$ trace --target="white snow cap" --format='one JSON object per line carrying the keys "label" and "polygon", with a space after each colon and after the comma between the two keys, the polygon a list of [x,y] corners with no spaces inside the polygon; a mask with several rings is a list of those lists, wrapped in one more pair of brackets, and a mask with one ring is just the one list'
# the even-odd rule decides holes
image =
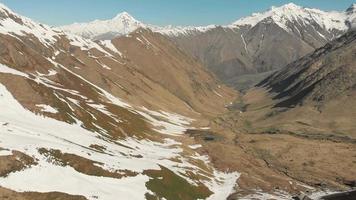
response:
{"label": "white snow cap", "polygon": [[141,22],[137,20],[128,13],[126,12],[122,12],[117,15],[113,18],[108,20],[96,20],[91,22],[85,23],[75,23],[70,25],[59,27],[61,29],[68,32],[92,39],[101,35],[110,33],[114,35],[124,35],[129,33],[141,27],[146,27],[146,25]]}
{"label": "white snow cap", "polygon": [[232,24],[238,26],[243,26],[247,25],[250,26],[254,26],[258,23],[268,18],[272,19],[274,22],[282,28],[288,31],[287,24],[289,22],[293,22],[295,21],[299,23],[308,24],[315,22],[325,29],[330,30],[334,29],[341,30],[345,30],[348,28],[345,23],[346,17],[345,12],[329,11],[324,11],[316,9],[309,8],[305,8],[297,5],[293,3],[291,3],[278,7],[272,7],[268,11],[260,13],[255,13],[251,16],[242,18]]}
{"label": "white snow cap", "polygon": [[117,15],[117,16],[112,19],[116,20],[123,20],[134,21],[138,21],[127,12],[125,11],[123,12],[122,12],[118,14]]}

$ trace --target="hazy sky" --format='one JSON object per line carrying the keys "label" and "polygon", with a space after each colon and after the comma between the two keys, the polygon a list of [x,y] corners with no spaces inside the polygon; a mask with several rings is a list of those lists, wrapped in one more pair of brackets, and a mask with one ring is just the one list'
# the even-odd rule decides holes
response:
{"label": "hazy sky", "polygon": [[108,19],[113,17],[123,11],[127,11],[137,19],[146,23],[161,25],[189,25],[228,24],[244,16],[249,15],[254,12],[263,11],[273,6],[279,6],[291,2],[303,6],[317,8],[325,10],[346,10],[352,3],[356,3],[356,0],[0,0],[0,2],[6,5],[16,12],[43,23],[51,25],[60,25],[69,24],[75,22],[87,22],[96,19]]}

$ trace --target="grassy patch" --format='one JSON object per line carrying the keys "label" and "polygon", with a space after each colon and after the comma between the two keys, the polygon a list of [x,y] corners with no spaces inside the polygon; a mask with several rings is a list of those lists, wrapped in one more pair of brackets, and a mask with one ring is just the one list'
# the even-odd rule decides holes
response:
{"label": "grassy patch", "polygon": [[144,172],[147,175],[152,178],[146,183],[146,187],[154,193],[155,195],[150,194],[146,194],[146,198],[151,200],[164,198],[168,200],[188,200],[205,199],[211,195],[212,193],[206,186],[202,185],[197,186],[193,185],[188,182],[183,178],[177,175],[168,169],[161,166],[161,170],[148,170]]}

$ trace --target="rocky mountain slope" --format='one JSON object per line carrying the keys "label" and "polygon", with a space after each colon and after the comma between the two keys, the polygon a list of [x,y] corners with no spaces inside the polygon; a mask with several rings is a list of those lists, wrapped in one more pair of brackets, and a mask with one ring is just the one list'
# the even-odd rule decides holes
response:
{"label": "rocky mountain slope", "polygon": [[[159,27],[151,25],[142,25],[142,27],[147,28],[167,36],[179,46],[185,52],[200,60],[204,64],[223,81],[240,89],[244,89],[259,80],[273,70],[278,69],[324,45],[328,42],[346,32],[349,28],[351,23],[355,18],[355,7],[353,5],[344,12],[331,11],[327,12],[316,9],[304,8],[291,3],[280,7],[273,7],[268,11],[260,13],[256,13],[251,16],[240,19],[230,25],[224,26],[211,25],[204,27]],[[86,36],[85,28],[81,26],[72,25],[61,27],[61,28],[68,31],[74,30],[79,35]],[[111,23],[121,23],[113,18]],[[92,22],[85,25],[85,27],[91,27]],[[96,35],[103,35],[99,31]],[[91,36],[90,38],[95,39],[96,37]],[[132,18],[132,22],[137,21]],[[133,29],[129,27],[126,29]]]}
{"label": "rocky mountain slope", "polygon": [[356,49],[356,31],[350,31],[341,37],[316,50],[316,51],[290,64],[281,70],[273,74],[260,83],[259,86],[266,86],[270,88],[270,92],[276,94],[275,99],[281,101],[275,106],[288,107],[292,107],[298,105],[314,102],[319,106],[322,106],[332,100],[342,96],[352,96],[356,87],[356,66],[356,61],[355,57]]}
{"label": "rocky mountain slope", "polygon": [[258,100],[262,103],[253,116],[259,119],[254,124],[255,130],[259,129],[259,131],[268,130],[274,133],[282,132],[299,135],[306,137],[327,138],[338,141],[349,141],[353,142],[356,135],[356,128],[353,122],[355,119],[355,100],[355,87],[356,83],[355,74],[355,52],[356,32],[351,30],[345,34],[313,52],[296,61],[291,63],[282,69],[274,73],[258,84],[259,90],[249,92],[248,96],[259,96]]}
{"label": "rocky mountain slope", "polygon": [[4,5],[0,5],[0,194],[0,198],[19,199],[94,199],[107,200],[120,198],[129,199],[155,199],[159,198],[172,199],[221,199],[227,197],[234,189],[239,173],[220,171],[213,167],[207,156],[198,151],[200,145],[182,134],[190,127],[200,128],[200,124],[194,122],[203,120],[222,112],[236,94],[222,85],[200,64],[182,52],[162,35],[145,30],[137,30],[124,37],[97,42],[63,32],[14,13]]}

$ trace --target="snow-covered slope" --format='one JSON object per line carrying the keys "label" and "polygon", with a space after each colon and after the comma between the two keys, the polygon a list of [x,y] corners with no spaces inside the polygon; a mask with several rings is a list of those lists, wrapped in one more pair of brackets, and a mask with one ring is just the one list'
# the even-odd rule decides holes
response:
{"label": "snow-covered slope", "polygon": [[[205,199],[224,199],[232,192],[239,173],[225,173],[215,170],[207,157],[190,148],[194,142],[184,143],[179,141],[197,113],[193,110],[195,106],[185,95],[194,96],[197,100],[200,90],[206,99],[207,95],[210,103],[214,97],[219,102],[223,101],[206,88],[213,88],[224,95],[222,87],[203,68],[184,54],[179,52],[164,36],[150,32],[136,32],[122,40],[94,42],[85,38],[40,24],[13,12],[5,6],[0,4],[0,42],[1,46],[0,73],[0,189],[5,187],[17,192],[29,191],[42,193],[55,191],[75,195],[81,195],[90,200],[131,199],[162,198],[169,194],[159,194],[151,187],[152,181],[164,182],[176,179]],[[27,156],[31,163],[23,163],[18,166],[6,165],[19,161],[18,154]],[[131,24],[129,17],[124,14],[118,17],[127,24]],[[197,91],[190,90],[191,84],[204,85]],[[174,111],[168,111],[166,103],[175,104]],[[170,91],[179,91],[180,96],[187,100],[183,102],[180,98]],[[183,194],[186,192],[170,186],[174,192]],[[179,115],[177,109],[184,110],[187,115]],[[152,68],[160,70],[158,74],[153,72]],[[167,82],[172,88],[164,88]],[[189,70],[194,70],[194,76],[187,76],[193,73]],[[181,79],[175,80],[177,73]],[[220,105],[223,110],[225,102]],[[163,78],[166,82],[160,83]]]}
{"label": "snow-covered slope", "polygon": [[[205,183],[214,194],[208,199],[219,199],[227,197],[232,191],[234,183],[238,177],[237,173],[226,174],[207,168],[201,169],[188,161],[183,156],[182,144],[166,138],[163,143],[146,140],[141,140],[129,137],[124,140],[118,141],[103,139],[101,133],[91,132],[81,127],[80,123],[72,125],[34,114],[22,107],[12,96],[13,95],[0,83],[0,105],[2,109],[0,115],[0,154],[12,155],[11,151],[19,151],[36,159],[34,166],[27,166],[23,171],[11,173],[6,177],[0,177],[0,185],[18,191],[28,191],[47,192],[56,191],[76,195],[82,195],[91,200],[97,199],[102,200],[113,200],[118,198],[144,200],[146,193],[153,193],[145,185],[151,178],[143,173],[147,170],[160,170],[162,166],[174,171],[178,174],[184,174],[188,170],[196,174],[205,173],[212,170],[214,177],[206,177]],[[121,171],[123,178],[96,176],[79,172],[78,167],[74,169],[66,164],[60,164],[60,158],[55,158],[43,153],[43,149],[55,149],[64,154],[73,155],[93,161],[98,169],[105,170],[114,173]],[[196,154],[190,158],[200,162],[208,164],[207,157]],[[181,117],[176,121],[177,115],[170,115],[170,122],[177,121],[177,125],[185,119]],[[102,146],[105,150],[98,151],[92,146]],[[154,115],[167,116],[156,111]],[[130,171],[131,175],[124,175],[125,171]],[[169,123],[162,123],[158,126],[164,126]],[[61,174],[61,179],[54,178]],[[172,159],[179,159],[178,163]]]}
{"label": "snow-covered slope", "polygon": [[62,31],[61,29],[54,28],[47,25],[38,23],[24,16],[19,15],[4,5],[0,3],[0,34],[9,35],[16,38],[25,40],[32,39],[37,40],[42,45],[46,47],[52,47],[52,51],[56,43],[64,38],[69,40],[71,45],[78,47],[84,50],[96,49],[101,52],[107,55],[111,54],[104,50],[101,46],[94,42],[90,40],[81,37],[77,35]]}
{"label": "snow-covered slope", "polygon": [[34,22],[30,19],[19,15],[10,10],[9,8],[4,5],[0,3],[0,34],[8,34],[16,36],[23,36],[27,34],[31,34],[43,43],[47,45],[52,44],[56,41],[56,36],[58,37],[61,32],[60,30],[53,29],[46,25],[40,24]]}

